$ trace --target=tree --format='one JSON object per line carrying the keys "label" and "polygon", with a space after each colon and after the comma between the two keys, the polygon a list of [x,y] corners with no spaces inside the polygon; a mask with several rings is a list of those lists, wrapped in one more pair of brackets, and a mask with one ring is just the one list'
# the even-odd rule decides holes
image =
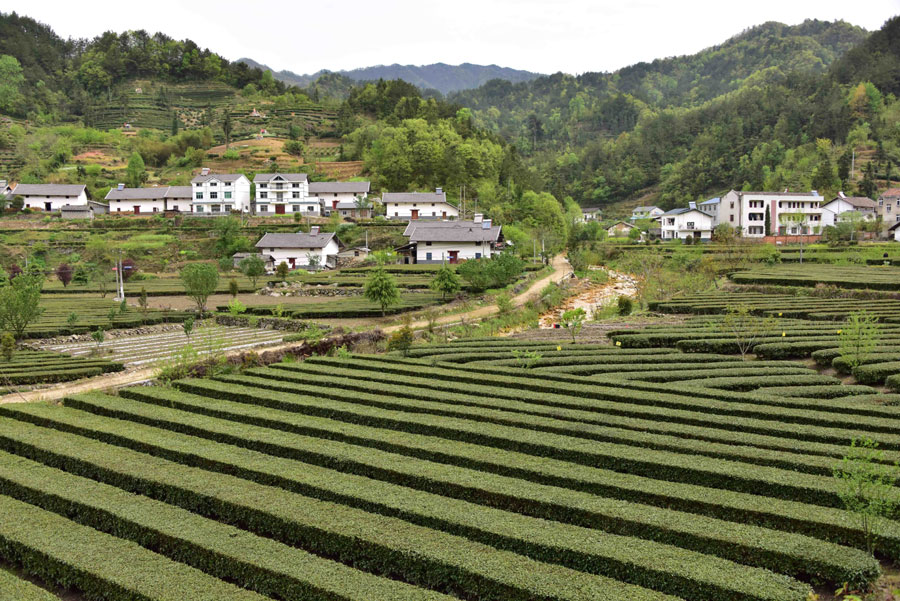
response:
{"label": "tree", "polygon": [[764,318],[753,315],[749,306],[745,304],[726,306],[726,312],[719,324],[725,335],[733,337],[743,360],[750,351],[759,339],[770,335],[774,332],[777,321],[771,317]]}
{"label": "tree", "polygon": [[73,277],[74,271],[70,265],[66,263],[61,263],[57,268],[55,272],[57,278],[63,285],[65,289],[71,281]]}
{"label": "tree", "polygon": [[317,253],[311,252],[306,254],[308,268],[311,270],[318,270],[321,260],[321,255]]}
{"label": "tree", "polygon": [[[764,220],[764,236],[772,236],[771,225],[771,208],[767,208],[765,211]],[[721,225],[727,225],[726,223]]]}
{"label": "tree", "polygon": [[298,140],[288,140],[283,144],[283,148],[284,152],[290,155],[299,157],[303,156],[306,150],[305,146],[303,142]]}
{"label": "tree", "polygon": [[364,290],[364,296],[369,300],[379,305],[382,311],[383,317],[386,313],[386,309],[392,305],[399,303],[400,297],[397,285],[395,280],[384,268],[379,266],[372,270],[365,283]]}
{"label": "tree", "polygon": [[893,466],[886,462],[883,452],[878,447],[877,442],[867,438],[860,439],[854,438],[849,450],[840,463],[832,472],[837,483],[838,493],[846,509],[857,517],[864,534],[868,553],[874,554],[876,538],[883,520],[891,518],[900,504],[900,497],[894,485]]}
{"label": "tree", "polygon": [[447,295],[453,295],[459,292],[461,288],[460,278],[452,268],[445,264],[443,264],[436,273],[429,285],[432,290],[441,293],[442,300],[446,299]]}
{"label": "tree", "polygon": [[149,308],[148,295],[146,289],[143,287],[141,287],[138,299],[138,303],[141,311],[145,318]]}
{"label": "tree", "polygon": [[225,113],[223,123],[223,131],[225,138],[226,151],[230,147],[231,135],[233,129],[233,125],[231,115],[231,111],[230,107],[225,107]]}
{"label": "tree", "polygon": [[239,293],[239,286],[237,281],[234,277],[229,280],[229,293],[234,300]]}
{"label": "tree", "polygon": [[879,342],[881,334],[877,316],[863,309],[849,314],[839,332],[839,349],[843,360],[847,362],[851,369],[860,366],[873,351]]}
{"label": "tree", "polygon": [[215,290],[218,284],[219,279],[219,275],[216,269],[213,265],[206,263],[193,263],[182,268],[180,275],[186,294],[196,303],[198,314],[202,315],[208,298]]}
{"label": "tree", "polygon": [[11,208],[17,211],[21,211],[24,206],[24,197],[20,195],[14,195],[10,204]]}
{"label": "tree", "polygon": [[254,288],[257,288],[258,279],[266,273],[265,267],[265,263],[259,255],[251,255],[239,261],[239,268],[242,274],[250,279]]}
{"label": "tree", "polygon": [[173,112],[172,122],[171,127],[171,136],[177,136],[179,127],[179,123],[177,113]]}
{"label": "tree", "polygon": [[194,325],[194,317],[189,317],[184,320],[183,324],[183,331],[186,337],[189,339],[193,331]]}
{"label": "tree", "polygon": [[0,354],[5,362],[9,362],[12,360],[16,345],[15,339],[11,333],[7,332],[3,332],[0,336]]}
{"label": "tree", "polygon": [[282,261],[277,266],[275,271],[276,275],[282,282],[286,281],[287,277],[289,273],[289,267],[286,262]]}
{"label": "tree", "polygon": [[874,162],[869,161],[863,171],[863,177],[858,186],[859,194],[868,198],[875,199],[878,190],[877,186]]}
{"label": "tree", "polygon": [[21,85],[25,80],[22,68],[19,62],[15,57],[8,55],[0,55],[0,113],[14,113],[16,106],[23,100],[19,90]]}
{"label": "tree", "polygon": [[406,357],[414,341],[414,333],[411,327],[408,316],[404,321],[403,325],[400,329],[393,333],[388,341],[387,351],[399,351]]}
{"label": "tree", "polygon": [[860,231],[864,225],[865,217],[861,211],[855,210],[851,211],[846,211],[840,214],[840,219],[841,223],[846,224],[847,229],[849,229],[849,237],[851,241],[855,240],[856,233]]}
{"label": "tree", "polygon": [[147,179],[146,167],[143,159],[139,153],[134,151],[129,159],[126,169],[126,180],[129,187],[136,188],[141,186]]}
{"label": "tree", "polygon": [[123,282],[127,282],[138,270],[135,262],[131,259],[126,259],[121,261],[122,270],[122,274],[121,274]]}
{"label": "tree", "polygon": [[245,237],[241,235],[241,221],[237,218],[232,216],[228,216],[217,219],[213,227],[213,232],[216,237],[215,250],[217,257],[224,258],[230,257],[237,252],[246,252],[251,248],[250,241]]}
{"label": "tree", "polygon": [[40,303],[40,298],[43,281],[41,277],[23,274],[11,280],[8,285],[0,289],[0,330],[8,331],[14,334],[17,340],[22,338],[28,325],[34,322],[43,314],[44,310]]}
{"label": "tree", "polygon": [[579,308],[571,309],[564,312],[561,317],[561,323],[562,327],[569,331],[572,337],[572,342],[576,343],[576,337],[582,328],[586,317],[586,313],[583,308]]}
{"label": "tree", "polygon": [[105,331],[99,327],[91,333],[91,338],[96,342],[98,351],[105,338]]}

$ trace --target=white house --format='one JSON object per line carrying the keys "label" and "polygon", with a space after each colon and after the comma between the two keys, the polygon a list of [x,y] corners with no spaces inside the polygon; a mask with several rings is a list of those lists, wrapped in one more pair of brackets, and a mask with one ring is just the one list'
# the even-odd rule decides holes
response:
{"label": "white house", "polygon": [[403,234],[409,238],[409,243],[400,250],[409,252],[415,263],[439,263],[446,262],[452,264],[468,259],[489,258],[502,251],[503,244],[501,226],[493,226],[491,219],[482,219],[478,215],[474,221],[429,221],[421,220],[411,221]]}
{"label": "white house", "polygon": [[712,224],[713,230],[719,223],[719,211],[722,205],[722,199],[719,197],[715,197],[697,204],[697,208],[708,215],[712,218]]}
{"label": "white house", "polygon": [[598,207],[581,207],[582,217],[582,222],[587,222],[594,221],[598,220],[601,216],[602,210]]}
{"label": "white house", "polygon": [[44,211],[58,211],[64,206],[87,206],[88,201],[85,184],[16,184],[9,192],[10,199],[20,195],[23,200],[23,208],[37,209]]}
{"label": "white house", "polygon": [[382,199],[388,219],[401,220],[412,220],[425,219],[430,220],[455,219],[459,217],[458,209],[446,201],[446,195],[441,188],[436,188],[435,192],[391,193],[384,193]]}
{"label": "white house", "polygon": [[370,188],[370,182],[364,181],[359,182],[309,182],[308,187],[308,196],[320,198],[327,214],[333,209],[338,209],[340,203],[347,207],[351,204],[355,205],[357,198],[368,199]]}
{"label": "white house", "polygon": [[889,235],[891,236],[894,241],[900,242],[900,220],[896,222],[888,228]]}
{"label": "white house", "polygon": [[843,192],[839,192],[838,197],[827,203],[822,206],[823,212],[822,219],[823,226],[833,225],[844,220],[843,215],[849,212],[859,212],[865,221],[875,221],[877,213],[878,204],[873,200],[866,197],[846,197]]}
{"label": "white house", "polygon": [[900,188],[893,188],[885,191],[879,196],[878,203],[878,212],[882,217],[884,224],[893,224],[900,221]]}
{"label": "white house", "polygon": [[660,236],[663,240],[682,239],[690,238],[702,240],[707,240],[711,239],[713,227],[713,219],[711,215],[698,209],[695,203],[691,202],[687,208],[678,208],[665,212],[660,218]]}
{"label": "white house", "polygon": [[110,213],[114,214],[123,213],[130,213],[136,215],[151,213],[165,212],[166,208],[165,196],[169,189],[169,186],[141,188],[126,188],[124,184],[119,183],[117,187],[110,190],[105,197],[108,203]]}
{"label": "white house", "polygon": [[312,269],[309,257],[318,257],[317,268],[333,268],[336,263],[341,244],[334,233],[319,233],[318,226],[312,226],[310,233],[267,233],[255,244],[260,253],[271,256],[276,266],[283,262],[287,263],[290,269]]}
{"label": "white house", "polygon": [[815,190],[807,193],[777,192],[754,192],[744,191],[738,192],[731,190],[722,201],[736,202],[740,225],[744,236],[759,238],[765,236],[765,216],[768,211],[770,219],[770,230],[772,234],[785,235],[813,234],[820,233],[824,225],[822,220],[823,211],[821,206],[823,199]]}
{"label": "white house", "polygon": [[640,234],[640,239],[644,240],[644,233],[638,227],[633,224],[622,221],[619,221],[606,228],[607,234],[610,237],[629,237],[631,230],[637,230]]}
{"label": "white house", "polygon": [[168,186],[141,188],[127,188],[121,183],[115,188],[110,190],[105,197],[109,206],[109,212],[115,214],[126,213],[136,215],[174,211],[192,213],[192,186]]}
{"label": "white house", "polygon": [[251,206],[250,191],[250,181],[242,174],[213,174],[205,167],[199,175],[190,180],[193,191],[192,206],[192,213],[208,215],[227,214],[233,211],[249,211]]}
{"label": "white house", "polygon": [[314,204],[307,201],[309,196],[309,185],[307,173],[262,173],[255,176],[253,181],[256,187],[255,198],[255,211],[257,215],[298,213],[311,214],[315,213],[314,205],[321,207],[321,203],[317,198]]}
{"label": "white house", "polygon": [[665,212],[657,206],[639,206],[634,208],[630,219],[633,221],[640,219],[657,219]]}

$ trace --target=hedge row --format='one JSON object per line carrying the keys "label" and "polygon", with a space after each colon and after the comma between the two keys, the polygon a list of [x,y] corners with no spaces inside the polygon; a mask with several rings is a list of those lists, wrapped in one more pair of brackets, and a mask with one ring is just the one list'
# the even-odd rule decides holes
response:
{"label": "hedge row", "polygon": [[[889,353],[871,353],[864,356],[860,362],[860,366],[865,366],[873,364],[881,364],[891,362],[896,362],[900,361],[900,352],[893,352]],[[838,356],[833,359],[831,364],[840,374],[848,374],[852,373],[854,368],[852,359],[848,357],[844,357]],[[880,379],[877,383],[881,383]]]}
{"label": "hedge row", "polygon": [[[42,435],[43,428],[0,419],[0,441],[15,453],[99,481],[166,502],[310,552],[415,584],[488,598],[582,600],[675,600],[667,595],[560,566],[539,562],[467,539],[340,504],[323,501],[223,473],[215,473],[123,448],[114,448],[109,445],[62,432],[49,439]],[[802,592],[795,581],[783,577],[780,582],[767,575],[764,581]],[[43,415],[81,412],[43,406]],[[228,457],[237,455],[229,448]],[[793,594],[787,598],[803,599]]]}
{"label": "hedge row", "polygon": [[278,598],[303,600],[332,599],[431,601],[450,601],[452,597],[368,574],[285,545],[200,516],[179,508],[6,453],[0,451],[0,493],[19,499],[103,532],[132,541],[170,558],[262,594]]}
{"label": "hedge row", "polygon": [[[462,386],[464,392],[470,393],[476,390],[481,394],[544,405],[625,415],[644,416],[657,410],[685,410],[694,414],[689,417],[691,424],[695,419],[716,420],[718,427],[736,429],[729,425],[742,418],[762,419],[769,425],[760,429],[761,424],[747,424],[741,427],[751,431],[789,436],[810,426],[843,429],[857,433],[862,426],[867,432],[879,432],[888,436],[878,438],[884,448],[899,448],[900,437],[894,438],[896,420],[900,415],[900,408],[823,400],[812,401],[787,397],[783,398],[736,392],[725,392],[685,385],[679,382],[664,385],[634,381],[617,382],[614,386],[597,386],[580,377],[542,372],[533,375],[509,376],[509,369],[482,367],[431,366],[417,362],[397,360],[391,357],[368,356],[353,358],[352,368],[401,376],[408,382],[425,374],[432,384],[415,382],[424,388],[439,386],[446,391]],[[278,369],[301,370],[313,365],[329,366],[333,369],[348,367],[338,359],[316,357],[299,364],[272,366]],[[802,435],[846,444],[855,434],[819,437],[811,431]],[[678,421],[681,414],[667,411],[665,419]],[[490,376],[491,386],[484,385],[486,374]],[[373,377],[359,374],[356,378]]]}
{"label": "hedge row", "polygon": [[0,494],[0,556],[46,582],[80,591],[88,598],[116,601],[186,601],[263,601],[265,597],[241,589],[177,562],[165,558],[135,544],[75,523],[55,514]]}
{"label": "hedge row", "polygon": [[892,375],[887,377],[885,381],[885,386],[889,389],[894,391],[900,394],[900,374],[896,375]]}
{"label": "hedge row", "polygon": [[861,395],[875,394],[876,390],[868,386],[856,385],[843,385],[839,386],[829,385],[806,385],[804,386],[764,386],[757,389],[757,392],[771,394],[812,399],[827,399],[847,397],[855,397]]}
{"label": "hedge row", "polygon": [[0,599],[12,601],[60,601],[57,596],[33,584],[27,580],[18,577],[12,573],[4,569],[0,568]]}
{"label": "hedge row", "polygon": [[6,373],[0,370],[0,381],[14,385],[47,384],[51,383],[64,382],[101,375],[105,370],[99,367],[83,367],[85,368],[65,369],[57,369],[46,371],[33,371],[21,373]]}
{"label": "hedge row", "polygon": [[[169,422],[178,421],[198,427],[208,426],[219,433],[219,439],[228,442],[235,436],[244,437],[246,447],[264,451],[280,445],[285,456],[290,448],[304,460],[313,454],[319,455],[315,463],[365,476],[400,482],[404,488],[309,466],[300,469],[291,461],[252,454],[231,453],[220,445],[181,435],[158,436],[146,428],[126,428],[122,435],[171,450],[190,449],[190,457],[203,457],[203,466],[225,461],[229,464],[228,472],[259,481],[274,483],[311,496],[332,500],[481,540],[489,544],[512,519],[498,512],[443,498],[449,496],[605,531],[612,533],[659,541],[786,573],[839,582],[871,572],[875,563],[857,553],[800,537],[706,519],[569,492],[547,491],[544,487],[464,469],[443,467],[421,460],[402,459],[393,454],[335,442],[301,438],[291,434],[199,416],[185,417],[181,411],[159,407],[149,413]],[[302,418],[279,411],[249,407],[245,415],[275,423],[302,425]],[[138,392],[138,396],[155,403],[180,403],[178,394],[163,390],[159,396],[151,389]],[[522,531],[548,532],[549,527],[527,521],[521,522]],[[90,405],[115,407],[116,399],[87,399]],[[579,531],[560,530],[553,537],[561,541],[579,535]],[[410,493],[408,486],[436,493],[427,495]]]}
{"label": "hedge row", "polygon": [[710,384],[714,381],[721,381],[739,378],[747,382],[748,388],[732,388],[728,389],[751,390],[771,381],[772,376],[800,375],[804,376],[813,375],[819,376],[815,372],[803,366],[782,367],[748,366],[745,362],[744,366],[738,367],[718,368],[715,363],[707,369],[698,368],[696,364],[677,370],[668,370],[665,365],[661,365],[660,369],[640,371],[624,371],[612,376],[608,375],[598,376],[603,378],[617,377],[658,383],[680,381],[688,381],[700,385],[708,385],[702,381],[707,380]]}
{"label": "hedge row", "polygon": [[882,384],[889,376],[900,374],[900,361],[890,361],[880,363],[864,364],[854,368],[852,372],[857,381],[864,384]]}

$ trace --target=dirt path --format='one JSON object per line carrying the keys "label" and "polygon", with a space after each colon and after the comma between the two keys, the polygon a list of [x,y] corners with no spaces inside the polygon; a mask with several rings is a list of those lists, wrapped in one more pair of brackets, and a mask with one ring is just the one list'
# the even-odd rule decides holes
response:
{"label": "dirt path", "polygon": [[[123,387],[152,379],[157,371],[154,367],[137,370],[107,374],[74,382],[64,383],[38,390],[10,394],[0,397],[0,404],[5,403],[58,400],[72,394]],[[543,288],[551,283],[558,283],[570,276],[571,272],[568,262],[563,256],[556,256],[551,264],[553,272],[534,282],[523,292],[512,299],[514,306],[521,306],[540,293]],[[448,315],[438,318],[437,323],[444,325],[458,322],[463,319],[474,320],[493,315],[497,310],[497,305],[493,304],[463,313]],[[297,343],[281,344],[255,347],[257,351],[268,351],[293,346]],[[423,320],[412,323],[413,329],[421,329],[428,326],[428,321]],[[401,324],[383,329],[387,334],[400,329]]]}
{"label": "dirt path", "polygon": [[637,293],[637,283],[633,275],[608,269],[604,269],[608,277],[607,283],[590,285],[585,290],[565,301],[563,305],[550,311],[541,317],[540,328],[551,328],[556,323],[560,321],[560,317],[565,311],[580,308],[586,312],[588,321],[594,319],[596,313],[604,308],[607,304],[620,296],[635,297]]}
{"label": "dirt path", "polygon": [[[563,255],[556,255],[551,264],[553,272],[534,282],[525,291],[511,299],[515,307],[519,307],[538,295],[542,289],[551,283],[559,283],[571,275],[571,269],[567,260]],[[439,325],[453,324],[464,320],[475,320],[490,316],[497,312],[496,303],[466,312],[448,315],[439,318],[434,322]],[[429,323],[426,319],[410,324],[413,329],[422,329],[428,327]],[[391,333],[400,329],[402,324],[383,328],[384,333]]]}

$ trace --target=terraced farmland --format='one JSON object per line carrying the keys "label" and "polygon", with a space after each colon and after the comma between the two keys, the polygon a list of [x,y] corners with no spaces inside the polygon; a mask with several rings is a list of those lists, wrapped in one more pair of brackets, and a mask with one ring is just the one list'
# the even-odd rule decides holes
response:
{"label": "terraced farmland", "polygon": [[197,328],[189,339],[181,330],[120,338],[109,338],[99,345],[93,342],[75,342],[50,345],[45,347],[49,351],[63,352],[76,357],[86,357],[96,354],[113,361],[132,367],[151,366],[175,356],[183,349],[189,346],[201,355],[215,353],[235,351],[282,342],[283,332],[253,328],[226,327],[214,325],[205,325]]}
{"label": "terraced farmland", "polygon": [[846,288],[900,291],[900,270],[893,266],[852,266],[791,264],[768,267],[758,267],[745,271],[735,272],[729,276],[737,284],[757,284],[799,286],[813,286],[823,284]]}
{"label": "terraced farmland", "polygon": [[[110,298],[73,298],[61,295],[57,296],[43,296],[41,301],[44,311],[38,320],[27,327],[25,331],[25,338],[47,338],[56,336],[87,333],[98,328],[130,328],[145,325],[184,321],[191,313],[182,311],[166,311],[150,309],[145,313],[132,308],[122,313],[118,304]],[[74,321],[70,321],[72,314],[76,314]],[[115,314],[109,317],[114,309]]]}
{"label": "terraced farmland", "polygon": [[[346,318],[377,317],[383,315],[380,306],[362,296],[343,296],[330,298],[321,302],[309,303],[292,303],[288,300],[278,306],[266,305],[251,305],[247,307],[247,313],[254,315],[271,316],[278,312],[285,317],[301,319]],[[401,294],[399,303],[388,308],[384,314],[392,315],[420,309],[441,303],[442,299],[439,294],[428,292],[406,292]],[[218,306],[217,311],[227,311],[227,306]]]}
{"label": "terraced farmland", "polygon": [[[476,339],[411,349],[411,357],[360,354],[349,359],[320,357],[204,379],[180,380],[171,387],[135,387],[114,396],[97,393],[70,396],[63,405],[21,404],[0,406],[0,508],[22,519],[0,526],[0,556],[19,566],[30,553],[39,553],[83,575],[76,582],[112,590],[115,582],[136,588],[145,561],[157,566],[166,583],[142,599],[174,599],[171,587],[209,586],[216,599],[516,599],[666,601],[806,601],[812,585],[866,585],[880,575],[880,565],[866,553],[861,524],[843,509],[831,472],[852,438],[864,435],[879,441],[888,462],[900,459],[900,441],[895,426],[900,407],[874,402],[876,389],[847,385],[791,361],[740,361],[731,355],[682,353],[668,348],[624,348],[607,345],[554,345],[499,339]],[[900,559],[900,523],[888,521],[878,549],[885,558]],[[722,386],[723,375],[750,366],[757,368],[756,387]],[[523,351],[540,352],[539,361],[526,370],[517,362]],[[112,552],[123,553],[114,573],[103,560]],[[63,532],[69,545],[55,545],[46,531]],[[69,575],[46,570],[37,575],[51,582]]]}
{"label": "terraced farmland", "polygon": [[53,352],[18,350],[9,362],[0,358],[0,387],[31,385],[72,381],[105,373],[124,370],[123,364],[104,357],[78,356]]}

